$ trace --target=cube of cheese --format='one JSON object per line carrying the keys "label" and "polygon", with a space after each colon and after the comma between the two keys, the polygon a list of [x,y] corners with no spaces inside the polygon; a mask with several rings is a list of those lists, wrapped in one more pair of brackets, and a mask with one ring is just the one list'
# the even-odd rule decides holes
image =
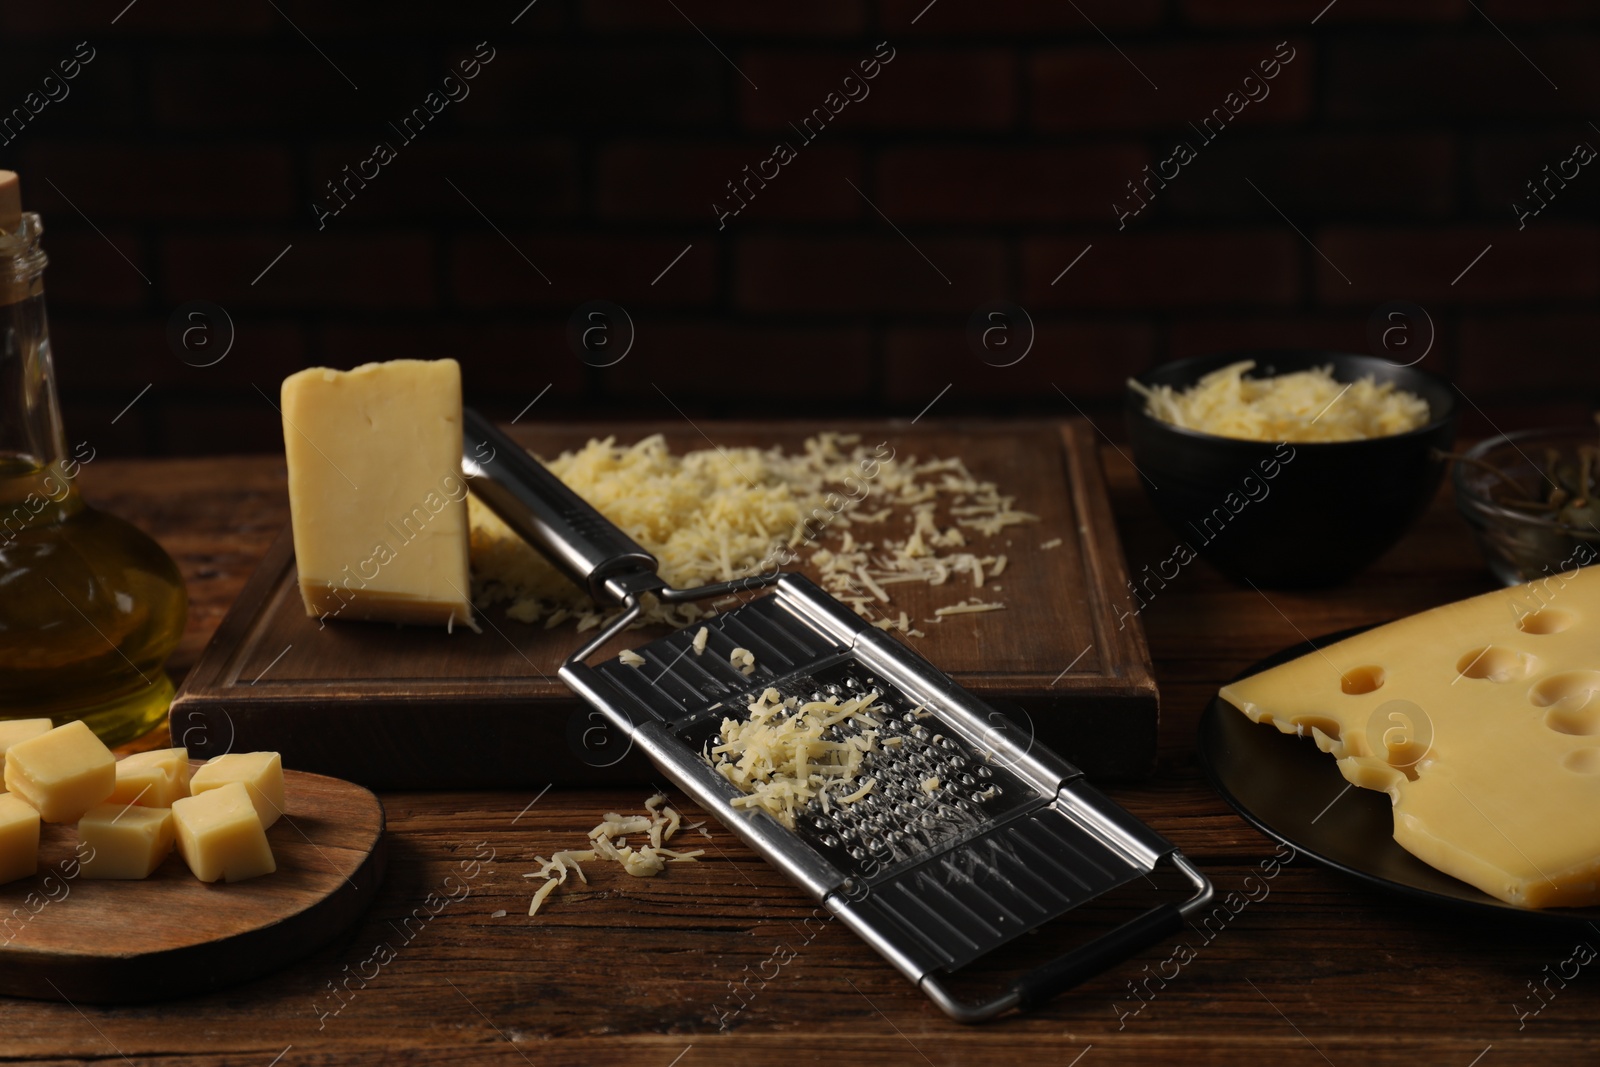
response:
{"label": "cube of cheese", "polygon": [[131,754],[116,764],[116,785],[106,804],[128,805],[133,804],[153,808],[170,808],[175,801],[190,794],[189,782],[190,770],[186,748],[169,748]]}
{"label": "cube of cheese", "polygon": [[29,804],[8,794],[0,794],[0,885],[35,874],[37,870],[41,823],[38,811]]}
{"label": "cube of cheese", "polygon": [[[0,776],[3,776],[5,753],[12,744],[46,733],[54,727],[52,721],[47,718],[32,718],[0,721]],[[5,792],[3,781],[0,781],[0,792]]]}
{"label": "cube of cheese", "polygon": [[230,782],[199,794],[176,801],[172,809],[178,851],[191,871],[201,881],[214,882],[220,879],[236,882],[276,871],[276,865],[261,822],[245,785],[241,782]]}
{"label": "cube of cheese", "polygon": [[75,822],[90,808],[105,801],[113,791],[116,777],[114,756],[85,723],[75,720],[41,735],[13,744],[6,754],[5,780],[8,790],[34,807],[45,822]]}
{"label": "cube of cheese", "polygon": [[467,489],[461,470],[463,441],[460,371],[454,359],[430,361],[406,360],[366,364],[347,372],[313,367],[286,378],[281,391],[293,534],[300,589],[308,615],[340,620],[365,619],[430,625],[471,624],[473,610],[469,599]]}
{"label": "cube of cheese", "polygon": [[264,828],[272,825],[283,812],[285,800],[284,779],[280,756],[275,752],[231,753],[213,758],[195,772],[191,782],[191,793],[196,795],[232,782],[242,782],[246,787]]}
{"label": "cube of cheese", "polygon": [[154,872],[174,848],[174,822],[170,809],[109,802],[92,808],[78,822],[79,853],[82,858],[80,869],[81,877],[103,879],[144,879]]}

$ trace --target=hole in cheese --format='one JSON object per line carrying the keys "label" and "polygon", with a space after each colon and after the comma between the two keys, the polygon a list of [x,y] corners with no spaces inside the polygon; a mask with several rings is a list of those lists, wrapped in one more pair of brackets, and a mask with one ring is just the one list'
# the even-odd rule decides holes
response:
{"label": "hole in cheese", "polygon": [[1582,774],[1593,774],[1600,773],[1600,748],[1585,748],[1572,751],[1563,759],[1563,766],[1568,770]]}
{"label": "hole in cheese", "polygon": [[1523,632],[1536,635],[1545,635],[1558,633],[1571,627],[1578,619],[1572,612],[1556,609],[1544,609],[1521,616],[1518,621],[1518,628]]}
{"label": "hole in cheese", "polygon": [[1386,678],[1384,668],[1373,665],[1357,666],[1343,673],[1340,683],[1342,692],[1348,695],[1362,695],[1376,691],[1383,685]]}
{"label": "hole in cheese", "polygon": [[1600,671],[1590,670],[1579,670],[1558,673],[1545,678],[1533,687],[1529,695],[1531,702],[1537,707],[1549,707],[1558,704],[1575,710],[1589,704],[1596,691],[1600,691]]}
{"label": "hole in cheese", "polygon": [[1465,653],[1457,662],[1457,672],[1465,678],[1502,683],[1516,680],[1526,677],[1532,672],[1534,665],[1533,657],[1502,646],[1489,645]]}

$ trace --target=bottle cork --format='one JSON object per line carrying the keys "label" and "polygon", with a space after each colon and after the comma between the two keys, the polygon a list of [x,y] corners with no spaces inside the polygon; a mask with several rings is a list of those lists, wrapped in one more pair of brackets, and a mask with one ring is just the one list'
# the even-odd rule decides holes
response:
{"label": "bottle cork", "polygon": [[8,234],[15,233],[21,226],[21,202],[18,175],[13,171],[0,170],[0,233]]}

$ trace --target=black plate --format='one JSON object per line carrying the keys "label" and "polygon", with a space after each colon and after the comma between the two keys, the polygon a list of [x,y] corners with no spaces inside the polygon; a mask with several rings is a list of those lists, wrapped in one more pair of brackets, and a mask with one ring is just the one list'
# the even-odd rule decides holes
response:
{"label": "black plate", "polygon": [[[1269,725],[1255,723],[1219,697],[1214,697],[1201,716],[1197,745],[1201,765],[1215,789],[1246,820],[1271,837],[1324,864],[1374,886],[1419,900],[1470,910],[1482,916],[1563,924],[1600,922],[1600,908],[1530,909],[1507,904],[1426,864],[1394,841],[1392,807],[1387,794],[1351,786],[1342,776],[1333,757],[1320,751],[1311,738],[1284,734]],[[1358,628],[1297,645],[1259,662],[1241,674],[1242,678],[1291,660],[1366,629]]]}

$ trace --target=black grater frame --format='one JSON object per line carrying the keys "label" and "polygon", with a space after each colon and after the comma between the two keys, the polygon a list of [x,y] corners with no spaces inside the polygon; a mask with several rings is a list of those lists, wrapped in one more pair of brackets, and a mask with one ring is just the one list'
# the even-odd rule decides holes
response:
{"label": "black grater frame", "polygon": [[[923,657],[856,615],[803,576],[776,571],[692,590],[671,589],[655,572],[656,561],[479,414],[464,415],[464,471],[478,497],[599,602],[624,609],[560,667],[562,680],[600,714],[625,748],[638,747],[679,788],[853,930],[958,1021],[978,1022],[1014,1008],[1030,1008],[1174,932],[1213,897],[1209,881],[1171,844],[1091,787],[1073,765],[1019,735],[1009,719],[947,677]],[[709,730],[768,686],[808,696],[878,691],[902,744],[881,762],[901,773],[848,815],[862,824],[850,838],[809,810],[794,830],[764,810],[732,803],[744,795],[701,754]],[[1014,981],[1003,993],[979,1002],[960,1000],[948,988],[946,977],[1039,925],[1155,869],[1164,860],[1188,877],[1194,892],[1181,903],[1164,903]],[[708,621],[706,649],[697,653],[691,626],[632,650],[645,662],[634,667],[614,658],[591,665],[590,656],[639,618],[646,595],[672,602],[746,596],[771,589]],[[735,647],[753,651],[756,664],[746,673],[729,660]],[[921,774],[948,768],[953,777],[938,782]]]}

